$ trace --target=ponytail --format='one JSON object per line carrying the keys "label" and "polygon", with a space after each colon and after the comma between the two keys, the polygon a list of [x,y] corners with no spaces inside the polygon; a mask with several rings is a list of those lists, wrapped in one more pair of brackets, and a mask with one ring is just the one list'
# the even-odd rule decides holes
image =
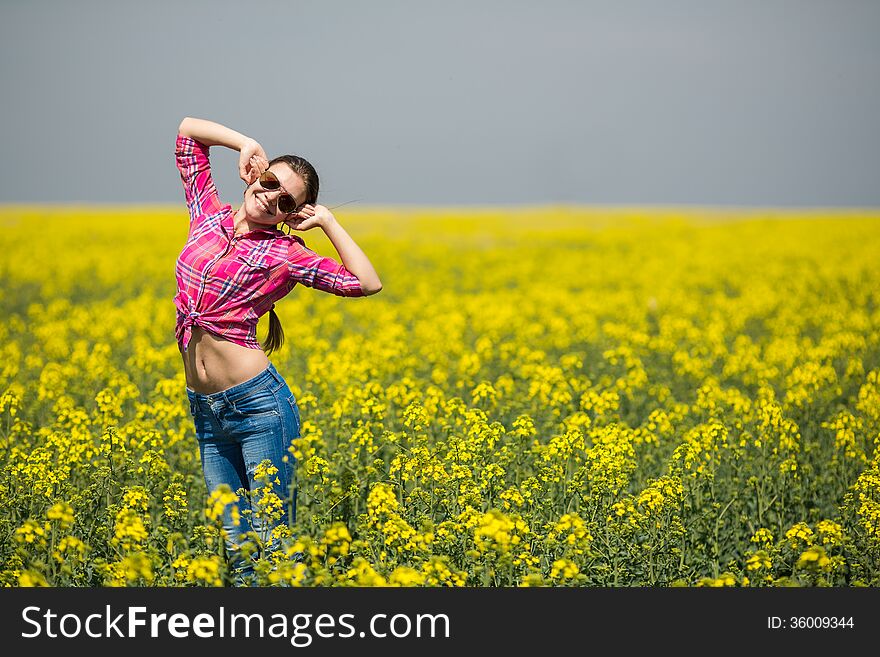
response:
{"label": "ponytail", "polygon": [[[317,172],[309,162],[300,156],[290,155],[282,155],[270,161],[269,166],[282,162],[288,165],[303,180],[306,189],[304,202],[308,204],[317,204],[319,189],[319,180]],[[269,314],[269,328],[267,337],[264,344],[264,350],[267,355],[280,348],[284,341],[284,336],[280,321],[275,313],[273,304]]]}
{"label": "ponytail", "polygon": [[264,350],[267,356],[282,346],[284,341],[284,333],[279,319],[274,310],[274,303],[269,313],[269,328],[267,337],[265,341]]}

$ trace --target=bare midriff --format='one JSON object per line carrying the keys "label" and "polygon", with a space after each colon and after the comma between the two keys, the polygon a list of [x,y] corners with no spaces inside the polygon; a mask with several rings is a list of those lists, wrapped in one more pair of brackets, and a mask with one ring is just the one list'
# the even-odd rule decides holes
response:
{"label": "bare midriff", "polygon": [[267,368],[270,362],[263,350],[248,348],[225,340],[205,331],[195,324],[191,330],[191,338],[183,355],[187,387],[200,394],[210,394],[222,391],[249,380]]}

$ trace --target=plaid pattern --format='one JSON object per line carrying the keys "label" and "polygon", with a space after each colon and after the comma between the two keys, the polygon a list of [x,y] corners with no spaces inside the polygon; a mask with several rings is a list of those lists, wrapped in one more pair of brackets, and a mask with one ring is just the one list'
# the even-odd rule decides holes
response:
{"label": "plaid pattern", "polygon": [[207,145],[179,134],[176,143],[176,160],[183,184],[190,217],[188,239],[176,263],[177,294],[173,299],[177,310],[176,337],[181,354],[185,351],[191,337],[192,326],[196,325],[228,341],[253,349],[262,349],[256,338],[258,318],[267,312],[298,283],[340,296],[364,296],[359,280],[340,263],[330,257],[323,257],[307,248],[299,236],[286,234],[273,227],[255,229],[243,235],[234,235],[234,213],[230,205],[222,205],[212,178]]}

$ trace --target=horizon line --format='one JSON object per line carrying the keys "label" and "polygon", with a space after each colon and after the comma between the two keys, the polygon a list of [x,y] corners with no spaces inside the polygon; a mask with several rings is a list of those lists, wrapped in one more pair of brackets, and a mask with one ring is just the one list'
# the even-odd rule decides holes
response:
{"label": "horizon line", "polygon": [[[418,203],[380,203],[356,205],[349,202],[337,205],[346,208],[345,212],[373,212],[382,210],[456,212],[501,210],[516,211],[540,208],[545,209],[549,208],[569,210],[661,210],[763,212],[866,212],[871,213],[880,212],[880,205],[786,205],[679,203],[609,203],[551,202],[508,204],[500,203],[440,204]],[[0,211],[25,209],[30,210],[49,209],[53,210],[74,209],[86,209],[134,211],[146,209],[187,211],[185,204],[178,202],[142,202],[78,201],[69,202],[57,201],[39,202],[0,202]],[[330,210],[334,210],[334,206],[328,206]]]}

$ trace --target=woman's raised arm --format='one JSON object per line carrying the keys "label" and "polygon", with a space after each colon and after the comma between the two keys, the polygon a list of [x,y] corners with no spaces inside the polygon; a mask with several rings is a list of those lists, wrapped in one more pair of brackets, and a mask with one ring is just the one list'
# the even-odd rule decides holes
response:
{"label": "woman's raised arm", "polygon": [[294,230],[308,230],[316,226],[320,226],[336,250],[345,268],[357,278],[365,295],[377,294],[382,288],[382,284],[377,273],[369,259],[357,244],[338,222],[330,210],[322,205],[308,205],[304,206],[299,212],[291,216],[284,222]]}
{"label": "woman's raised arm", "polygon": [[[252,184],[268,166],[267,156],[263,148],[257,141],[218,123],[207,120],[189,117],[185,117],[179,125],[178,133],[184,136],[189,137],[207,146],[220,145],[240,152],[239,165],[239,175],[248,184]],[[252,156],[258,158],[252,164],[251,160]]]}
{"label": "woman's raised arm", "polygon": [[211,121],[197,118],[185,117],[180,124],[178,130],[179,134],[190,137],[208,146],[220,145],[240,152],[249,138],[242,134],[218,123]]}

